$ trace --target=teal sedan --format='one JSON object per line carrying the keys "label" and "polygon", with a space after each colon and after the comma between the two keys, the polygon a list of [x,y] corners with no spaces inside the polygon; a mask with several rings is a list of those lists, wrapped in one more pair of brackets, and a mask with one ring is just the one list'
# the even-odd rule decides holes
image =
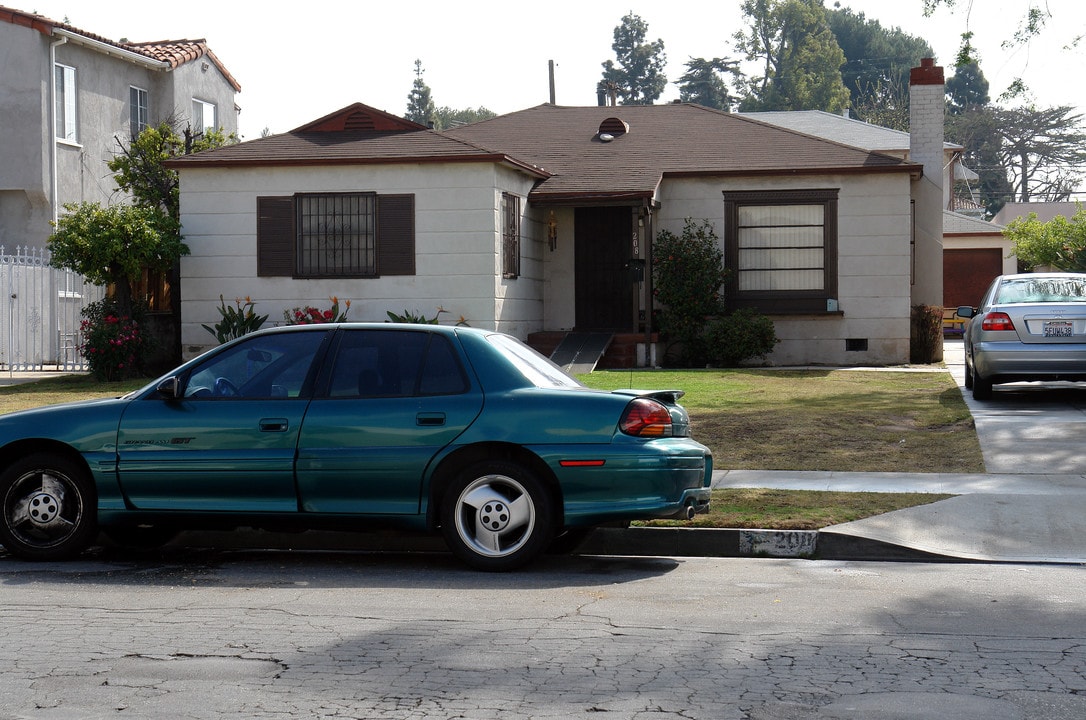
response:
{"label": "teal sedan", "polygon": [[708,510],[712,464],[711,451],[689,437],[689,420],[677,390],[607,392],[588,389],[540,354],[511,336],[472,328],[398,324],[337,324],[274,328],[247,335],[200,356],[140,390],[120,398],[52,406],[0,416],[0,543],[14,556],[38,561],[75,557],[97,539],[98,533],[132,544],[162,542],[178,530],[206,528],[331,529],[362,531],[389,527],[441,534],[452,553],[472,567],[484,570],[513,570],[558,544],[568,546],[595,526],[639,519],[689,517]]}

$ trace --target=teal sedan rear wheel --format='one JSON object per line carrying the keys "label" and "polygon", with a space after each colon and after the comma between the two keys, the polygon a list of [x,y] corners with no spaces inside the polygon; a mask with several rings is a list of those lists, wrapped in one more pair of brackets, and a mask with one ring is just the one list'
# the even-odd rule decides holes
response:
{"label": "teal sedan rear wheel", "polygon": [[96,506],[92,485],[85,471],[75,463],[54,455],[42,453],[30,456],[15,462],[0,475],[0,496],[2,500],[2,517],[0,521],[0,542],[14,556],[33,560],[57,560],[75,556],[90,544],[96,533]]}
{"label": "teal sedan rear wheel", "polygon": [[459,475],[446,495],[442,510],[442,531],[450,550],[468,565],[481,570],[500,571],[514,569],[530,561],[545,550],[553,537],[553,513],[552,502],[544,486],[534,474],[518,464],[504,461],[488,461],[473,466]]}

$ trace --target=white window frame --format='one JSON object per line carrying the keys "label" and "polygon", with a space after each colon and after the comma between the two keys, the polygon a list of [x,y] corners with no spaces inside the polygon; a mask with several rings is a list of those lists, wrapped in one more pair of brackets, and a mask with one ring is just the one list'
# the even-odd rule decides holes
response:
{"label": "white window frame", "polygon": [[55,126],[54,130],[56,138],[63,141],[78,143],[78,129],[76,68],[58,63],[54,63],[55,97]]}
{"label": "white window frame", "polygon": [[[202,132],[208,129],[216,130],[218,126],[217,121],[217,108],[215,104],[194,97],[192,100],[192,123],[194,130]],[[207,122],[208,113],[211,117],[211,122]]]}
{"label": "white window frame", "polygon": [[141,132],[149,127],[149,94],[147,90],[134,86],[130,86],[130,96],[129,100],[130,108],[130,131],[133,138],[137,137]]}

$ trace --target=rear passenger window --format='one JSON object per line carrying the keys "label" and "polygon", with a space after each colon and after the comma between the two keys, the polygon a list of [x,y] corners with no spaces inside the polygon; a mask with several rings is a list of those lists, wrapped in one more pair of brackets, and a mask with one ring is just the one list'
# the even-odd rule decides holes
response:
{"label": "rear passenger window", "polygon": [[349,398],[390,398],[463,393],[468,389],[468,383],[450,342],[447,338],[433,333],[395,330],[347,330],[342,339],[333,368],[329,391],[330,397]]}

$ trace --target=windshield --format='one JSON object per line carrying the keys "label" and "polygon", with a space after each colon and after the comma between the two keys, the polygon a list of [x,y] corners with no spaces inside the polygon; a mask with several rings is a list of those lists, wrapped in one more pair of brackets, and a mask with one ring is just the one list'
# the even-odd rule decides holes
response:
{"label": "windshield", "polygon": [[1086,278],[1070,277],[1039,277],[1037,278],[1020,278],[1004,280],[1000,285],[996,299],[996,304],[1019,303],[1086,303]]}
{"label": "windshield", "polygon": [[584,386],[555,363],[522,342],[510,336],[494,334],[486,336],[489,342],[499,348],[525,378],[536,386],[542,388],[551,388],[560,387],[579,388]]}

